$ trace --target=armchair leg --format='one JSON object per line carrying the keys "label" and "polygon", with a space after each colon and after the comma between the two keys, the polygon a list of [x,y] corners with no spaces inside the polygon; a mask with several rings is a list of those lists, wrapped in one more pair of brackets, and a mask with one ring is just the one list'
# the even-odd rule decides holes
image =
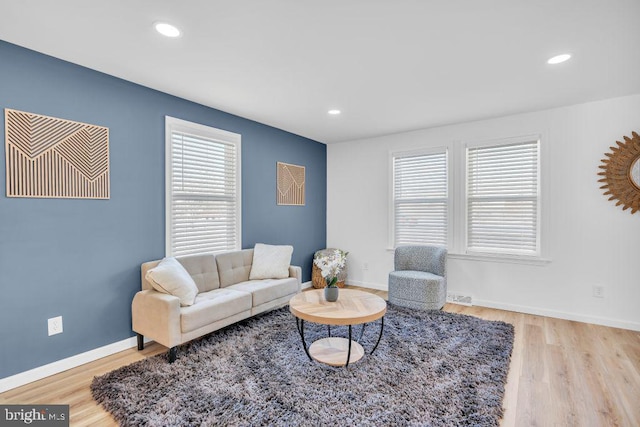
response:
{"label": "armchair leg", "polygon": [[173,346],[175,347],[171,347],[168,354],[168,359],[169,363],[173,363],[176,359],[177,353],[177,347]]}
{"label": "armchair leg", "polygon": [[143,350],[144,348],[144,339],[143,335],[137,333],[137,347],[139,351]]}

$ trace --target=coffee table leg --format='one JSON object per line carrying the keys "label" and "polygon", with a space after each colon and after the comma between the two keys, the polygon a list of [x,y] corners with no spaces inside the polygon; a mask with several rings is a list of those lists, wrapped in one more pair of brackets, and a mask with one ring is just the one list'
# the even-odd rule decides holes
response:
{"label": "coffee table leg", "polygon": [[360,334],[360,335],[357,341],[360,342],[361,342],[363,334],[364,334],[366,323],[364,323],[362,324],[362,328]]}
{"label": "coffee table leg", "polygon": [[309,353],[304,336],[304,320],[296,317],[296,325],[301,338],[304,350],[310,361],[311,360],[312,362],[312,358]]}
{"label": "coffee table leg", "polygon": [[377,348],[379,344],[383,334],[384,324],[384,315],[381,319],[381,324],[380,333],[377,341],[376,344],[370,354],[373,354]]}
{"label": "coffee table leg", "polygon": [[348,328],[349,335],[348,338],[348,349],[347,358],[345,366],[345,368],[348,367],[349,363],[351,350],[352,338],[352,325],[349,325]]}

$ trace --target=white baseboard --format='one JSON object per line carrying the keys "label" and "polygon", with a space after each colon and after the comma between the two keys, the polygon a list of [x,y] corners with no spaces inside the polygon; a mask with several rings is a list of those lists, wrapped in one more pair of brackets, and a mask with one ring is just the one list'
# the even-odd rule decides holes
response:
{"label": "white baseboard", "polygon": [[352,280],[348,280],[347,283],[349,285],[357,286],[365,288],[373,289],[377,290],[388,291],[388,285],[386,284],[380,284],[367,282]]}
{"label": "white baseboard", "polygon": [[308,282],[303,282],[301,285],[301,289],[305,289],[313,287],[312,286],[312,281],[306,281]]}
{"label": "white baseboard", "polygon": [[79,354],[45,365],[8,377],[0,379],[0,393],[7,391],[79,366],[99,359],[137,346],[137,337],[132,337],[121,341]]}
{"label": "white baseboard", "polygon": [[617,328],[640,331],[640,323],[622,320],[596,316],[585,315],[577,313],[573,313],[519,305],[483,300],[474,299],[473,304],[479,306],[504,310],[522,313],[575,321]]}

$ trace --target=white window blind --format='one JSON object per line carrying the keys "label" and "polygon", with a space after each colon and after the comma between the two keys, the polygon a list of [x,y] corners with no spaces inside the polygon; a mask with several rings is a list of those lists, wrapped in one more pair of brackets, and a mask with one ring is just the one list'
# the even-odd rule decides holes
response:
{"label": "white window blind", "polygon": [[167,205],[167,255],[178,256],[237,250],[240,246],[240,135],[167,117]]}
{"label": "white window blind", "polygon": [[427,244],[447,246],[448,189],[447,180],[447,155],[446,151],[417,154],[401,154],[393,156],[393,167],[394,237],[394,246],[414,244]]}
{"label": "white window blind", "polygon": [[487,252],[526,255],[539,255],[539,141],[529,141],[528,142],[467,148],[467,252]]}

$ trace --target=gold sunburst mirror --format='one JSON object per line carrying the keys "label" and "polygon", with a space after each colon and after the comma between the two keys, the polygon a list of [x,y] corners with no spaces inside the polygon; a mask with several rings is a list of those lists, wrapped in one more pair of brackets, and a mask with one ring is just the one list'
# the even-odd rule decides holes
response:
{"label": "gold sunburst mirror", "polygon": [[610,147],[610,152],[605,153],[605,158],[601,160],[604,163],[598,167],[605,170],[597,174],[603,177],[597,181],[605,184],[599,188],[606,190],[603,195],[610,195],[609,201],[617,200],[616,206],[623,205],[623,210],[630,209],[632,214],[640,209],[640,137],[636,132],[632,132],[632,137],[623,136],[624,142],[616,141],[617,147]]}

